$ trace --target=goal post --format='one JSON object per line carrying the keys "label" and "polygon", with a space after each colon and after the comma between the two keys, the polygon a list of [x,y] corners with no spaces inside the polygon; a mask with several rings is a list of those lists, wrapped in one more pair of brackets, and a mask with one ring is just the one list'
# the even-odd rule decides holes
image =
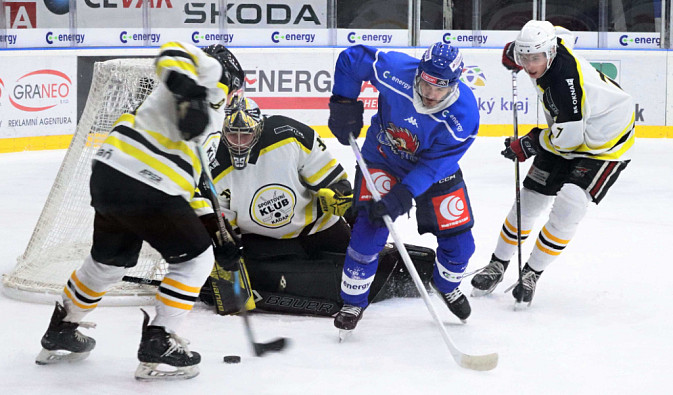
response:
{"label": "goal post", "polygon": [[[156,85],[157,81],[152,59],[126,58],[95,63],[91,86],[83,112],[25,252],[17,260],[16,266],[10,273],[3,275],[3,292],[8,296],[16,299],[35,302],[52,302],[59,299],[63,288],[71,273],[80,266],[90,251],[92,243],[94,210],[90,205],[89,179],[91,174],[92,158],[120,115],[135,110]],[[162,280],[168,266],[159,254],[144,242],[136,267],[128,269],[126,275],[135,279],[135,282],[121,282],[108,291],[101,305],[136,305],[148,303],[157,291],[155,287],[143,284]]]}

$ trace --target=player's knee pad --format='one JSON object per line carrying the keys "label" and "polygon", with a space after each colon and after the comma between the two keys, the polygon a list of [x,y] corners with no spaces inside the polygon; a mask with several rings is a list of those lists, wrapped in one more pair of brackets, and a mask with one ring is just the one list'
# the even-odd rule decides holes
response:
{"label": "player's knee pad", "polygon": [[78,269],[77,274],[82,282],[94,289],[99,288],[106,288],[115,283],[121,280],[126,270],[124,267],[113,266],[98,262],[90,255],[85,260],[80,269]]}
{"label": "player's knee pad", "polygon": [[446,237],[438,238],[437,259],[440,262],[444,262],[467,263],[475,250],[475,245],[473,236],[471,230],[468,230],[459,234]]}
{"label": "player's knee pad", "polygon": [[215,261],[213,249],[212,248],[208,248],[199,255],[187,261],[173,264],[169,264],[169,271],[165,276],[186,285],[190,287],[196,286],[200,287],[211,272]]}
{"label": "player's knee pad", "polygon": [[564,184],[558,193],[553,205],[550,215],[549,221],[552,226],[561,231],[567,231],[574,230],[586,213],[590,197],[585,190],[574,184]]}
{"label": "player's knee pad", "polygon": [[385,227],[380,227],[370,223],[368,219],[368,215],[365,210],[360,210],[355,224],[351,234],[349,249],[360,254],[367,255],[377,255],[383,248],[387,240],[389,233],[388,229]]}
{"label": "player's knee pad", "polygon": [[[523,188],[520,193],[521,215],[524,217],[537,218],[548,206],[553,197],[544,195],[540,193],[527,188]],[[512,211],[516,211],[516,202],[512,210]]]}

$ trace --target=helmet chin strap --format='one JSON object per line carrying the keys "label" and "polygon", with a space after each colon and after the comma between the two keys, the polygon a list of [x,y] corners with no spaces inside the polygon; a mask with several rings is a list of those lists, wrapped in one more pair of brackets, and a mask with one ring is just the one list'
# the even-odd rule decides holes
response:
{"label": "helmet chin strap", "polygon": [[451,105],[458,99],[459,95],[459,88],[457,85],[456,88],[441,101],[436,105],[432,107],[426,107],[423,103],[423,98],[415,87],[413,90],[413,104],[416,111],[421,114],[432,114],[443,110],[447,108]]}

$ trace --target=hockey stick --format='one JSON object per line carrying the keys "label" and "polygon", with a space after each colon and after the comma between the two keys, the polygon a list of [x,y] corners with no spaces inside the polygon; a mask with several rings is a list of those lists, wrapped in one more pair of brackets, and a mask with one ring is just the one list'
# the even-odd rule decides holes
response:
{"label": "hockey stick", "polygon": [[[520,187],[520,167],[518,158],[515,158],[515,196],[517,237],[518,267],[518,284],[522,284],[522,251],[521,246],[522,242],[521,231],[521,210]],[[513,119],[514,139],[518,139],[518,121],[517,102],[518,98],[517,79],[517,70],[512,70],[512,101]],[[523,293],[521,291],[517,299],[517,304],[522,302]]]}
{"label": "hockey stick", "polygon": [[[417,289],[424,301],[427,308],[435,321],[452,356],[459,366],[469,369],[481,371],[485,371],[493,369],[497,366],[498,360],[498,354],[494,353],[483,355],[469,355],[462,352],[455,346],[440,319],[420,278],[414,266],[406,248],[397,234],[396,230],[390,216],[384,214],[383,219],[409,273],[412,278]],[[374,201],[379,201],[382,197],[376,188],[360,150],[353,136],[349,134],[349,142],[361,171]]]}
{"label": "hockey stick", "polygon": [[[234,243],[239,248],[242,242],[234,237],[234,233],[230,231],[231,229],[225,221],[217,196],[208,164],[207,157],[201,145],[197,145],[198,156],[202,166],[205,177],[206,184],[203,192],[207,194],[217,218],[218,229],[222,237],[228,242]],[[248,315],[247,309],[244,305],[240,312],[243,317],[245,330],[248,340],[252,347],[256,356],[261,356],[267,352],[284,350],[286,343],[286,339],[282,337],[265,343],[256,342]],[[237,298],[240,298],[241,291],[240,288],[240,273],[242,269],[240,259],[238,263],[239,270],[235,271],[234,286],[234,291]]]}

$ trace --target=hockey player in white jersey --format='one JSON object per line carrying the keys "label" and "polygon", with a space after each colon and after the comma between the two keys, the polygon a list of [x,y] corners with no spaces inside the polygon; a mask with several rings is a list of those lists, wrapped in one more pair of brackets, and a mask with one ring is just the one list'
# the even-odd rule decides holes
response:
{"label": "hockey player in white jersey", "polygon": [[[525,240],[529,235],[536,219],[553,200],[553,205],[548,219],[539,234],[529,258],[522,271],[522,281],[514,286],[513,295],[519,304],[531,304],[540,275],[561,253],[571,240],[587,210],[589,202],[599,203],[629,162],[628,151],[634,142],[635,105],[633,99],[614,81],[594,68],[583,58],[573,53],[571,40],[563,39],[569,32],[546,21],[532,20],[525,24],[515,41],[506,45],[503,51],[502,64],[514,73],[522,69],[531,77],[544,108],[548,126],[544,128],[534,128],[526,135],[517,139],[508,138],[505,142],[506,148],[502,153],[506,158],[522,162],[531,157],[536,156],[521,189],[521,239]],[[510,260],[517,248],[516,203],[507,216],[501,229],[496,248],[487,267],[472,279],[473,295],[478,296],[491,293],[502,279]]]}
{"label": "hockey player in white jersey", "polygon": [[[137,355],[140,363],[136,372],[136,379],[186,379],[197,375],[201,355],[188,349],[185,341],[176,334],[180,324],[192,308],[201,287],[211,270],[215,258],[225,263],[232,254],[235,246],[215,245],[199,217],[213,211],[208,202],[198,194],[197,183],[203,170],[196,152],[197,144],[201,144],[204,132],[223,122],[225,109],[234,91],[240,90],[244,74],[235,57],[221,45],[210,46],[202,50],[190,44],[171,42],[162,46],[155,62],[156,72],[161,82],[134,113],[124,114],[116,122],[94,158],[90,183],[92,202],[95,212],[92,250],[82,266],[73,272],[63,290],[63,304],[57,303],[49,326],[41,341],[43,348],[36,360],[39,365],[86,358],[95,345],[95,340],[78,332],[78,326],[89,327],[81,320],[95,308],[111,286],[122,279],[126,268],[136,266],[142,242],[146,241],[159,252],[170,266],[156,294],[156,315],[150,324],[149,315],[143,311],[142,337]],[[173,366],[170,370],[159,369],[158,364]]]}

